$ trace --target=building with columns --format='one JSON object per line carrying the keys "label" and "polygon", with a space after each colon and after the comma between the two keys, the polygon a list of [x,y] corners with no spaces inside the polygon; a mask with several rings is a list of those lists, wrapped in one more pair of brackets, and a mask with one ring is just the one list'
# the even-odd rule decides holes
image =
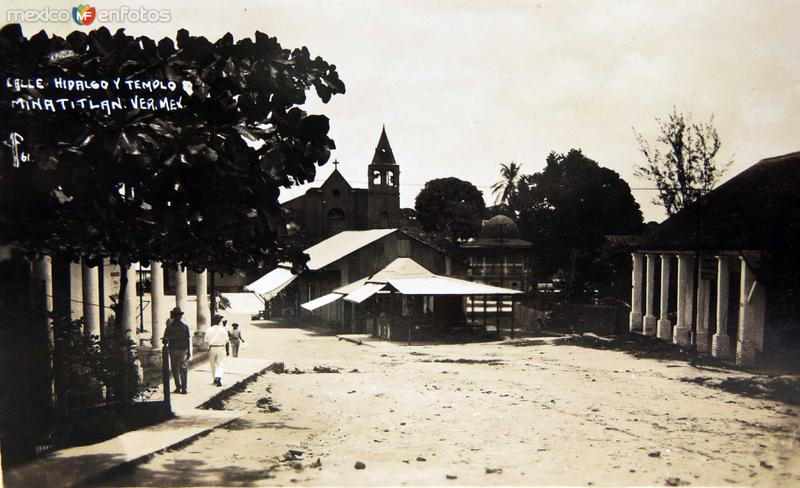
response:
{"label": "building with columns", "polygon": [[800,220],[800,152],[760,161],[707,194],[697,202],[667,219],[644,237],[632,255],[632,283],[629,327],[631,332],[652,336],[696,349],[698,353],[736,361],[738,365],[751,366],[764,360],[795,361],[800,339],[800,323],[796,287],[800,251],[798,244]]}

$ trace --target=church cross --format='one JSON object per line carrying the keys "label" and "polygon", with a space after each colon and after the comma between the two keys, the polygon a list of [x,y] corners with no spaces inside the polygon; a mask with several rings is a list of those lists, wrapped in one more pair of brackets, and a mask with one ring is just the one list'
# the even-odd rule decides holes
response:
{"label": "church cross", "polygon": [[334,165],[336,171],[338,169],[338,165],[340,164],[337,159],[335,159],[332,164]]}

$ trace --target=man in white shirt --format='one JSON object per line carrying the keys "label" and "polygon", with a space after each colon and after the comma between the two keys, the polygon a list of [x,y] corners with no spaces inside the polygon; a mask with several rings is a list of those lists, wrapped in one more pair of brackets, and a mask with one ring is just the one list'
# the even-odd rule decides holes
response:
{"label": "man in white shirt", "polygon": [[217,386],[222,386],[221,382],[223,374],[223,361],[225,357],[225,347],[228,342],[228,331],[223,327],[222,323],[223,317],[215,314],[211,321],[211,326],[206,329],[205,334],[205,341],[209,347],[209,354],[211,374],[214,379],[213,383]]}

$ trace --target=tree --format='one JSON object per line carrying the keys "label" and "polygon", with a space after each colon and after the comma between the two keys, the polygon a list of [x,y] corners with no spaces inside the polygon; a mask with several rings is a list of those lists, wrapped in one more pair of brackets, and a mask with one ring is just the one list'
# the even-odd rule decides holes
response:
{"label": "tree", "polygon": [[485,203],[481,192],[471,183],[452,177],[430,180],[425,185],[416,198],[415,205],[417,220],[425,231],[434,233],[446,239],[448,243],[452,245],[477,235],[480,230],[485,207]]}
{"label": "tree", "polygon": [[[284,224],[278,198],[280,188],[313,180],[317,165],[325,164],[336,144],[328,137],[329,121],[324,115],[310,115],[300,109],[311,87],[324,102],[345,90],[335,66],[301,48],[289,50],[262,32],[236,42],[229,33],[213,43],[181,29],[174,40],[127,36],[122,28],[113,34],[105,27],[86,33],[75,31],[65,38],[41,32],[27,39],[18,24],[0,29],[0,61],[6,78],[24,80],[43,79],[45,87],[22,83],[18,88],[5,85],[0,102],[0,134],[20,133],[30,158],[15,167],[4,144],[0,159],[0,244],[13,243],[33,256],[48,254],[61,264],[81,258],[92,265],[107,257],[123,266],[153,260],[200,270],[227,272],[289,260],[301,267],[306,259],[300,250],[287,247],[278,239],[278,230]],[[175,87],[150,96],[137,89],[93,88],[71,98],[90,97],[96,100],[169,95],[175,110],[128,105],[125,110],[103,111],[82,105],[70,110],[20,110],[18,106],[44,99],[67,98],[54,79],[90,81],[160,80]],[[68,304],[66,315],[57,303],[56,336],[66,345]],[[126,273],[122,273],[120,300],[125,297]]]}
{"label": "tree", "polygon": [[492,185],[491,188],[492,193],[496,196],[495,204],[499,206],[508,204],[509,199],[513,192],[518,179],[519,179],[521,166],[512,160],[509,164],[501,163],[501,180]]}
{"label": "tree", "polygon": [[[159,79],[175,82],[184,108],[176,111],[132,110],[112,112],[77,110],[52,114],[14,110],[7,99],[2,100],[0,133],[23,131],[31,162],[15,169],[3,163],[0,182],[4,189],[21,188],[0,203],[0,236],[37,252],[96,261],[107,256],[124,263],[153,260],[200,269],[229,272],[286,260],[303,263],[299,252],[285,247],[277,238],[283,219],[278,199],[279,188],[314,179],[316,165],[325,163],[335,145],[328,135],[328,117],[307,114],[298,107],[305,102],[305,92],[313,87],[324,102],[345,89],[334,67],[318,57],[312,58],[306,48],[284,50],[275,39],[257,31],[254,41],[248,38],[235,42],[229,33],[213,43],[182,30],[176,35],[177,44],[168,37],[157,42],[145,37],[132,38],[120,30],[113,35],[104,27],[86,34],[75,31],[65,39],[42,32],[26,40],[19,26],[5,26],[0,36],[0,60],[8,73],[20,78],[126,79]],[[46,90],[25,89],[11,96],[26,99],[49,95]],[[65,53],[53,60],[51,53]]]}
{"label": "tree", "polygon": [[615,171],[601,167],[579,150],[573,149],[566,154],[549,153],[544,171],[521,177],[510,199],[510,207],[519,217],[520,230],[523,238],[532,242],[538,279],[548,279],[560,271],[578,294],[587,288],[594,288],[605,279],[611,271],[603,259],[601,251],[606,241],[606,234],[639,234],[644,221],[639,206],[635,201],[628,185]]}
{"label": "tree", "polygon": [[674,107],[666,120],[656,117],[659,133],[655,145],[651,145],[642,134],[635,131],[640,150],[646,161],[635,166],[635,174],[646,178],[656,184],[659,196],[652,201],[662,206],[668,215],[673,215],[713,189],[731,162],[719,165],[715,160],[721,146],[721,142],[712,116],[708,123],[696,123],[692,121],[691,114],[678,113]]}

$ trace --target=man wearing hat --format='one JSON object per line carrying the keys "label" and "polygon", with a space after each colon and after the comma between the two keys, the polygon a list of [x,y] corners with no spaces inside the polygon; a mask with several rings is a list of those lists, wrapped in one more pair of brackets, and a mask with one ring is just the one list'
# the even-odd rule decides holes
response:
{"label": "man wearing hat", "polygon": [[190,332],[188,325],[181,320],[183,313],[177,306],[171,311],[162,340],[169,346],[170,366],[176,386],[175,393],[187,394],[188,361],[191,356]]}
{"label": "man wearing hat", "polygon": [[212,317],[211,326],[206,329],[205,336],[205,341],[209,347],[209,354],[211,374],[214,379],[213,384],[217,386],[222,386],[221,382],[223,373],[222,365],[225,355],[225,348],[228,342],[228,330],[222,325],[223,317],[217,314]]}

